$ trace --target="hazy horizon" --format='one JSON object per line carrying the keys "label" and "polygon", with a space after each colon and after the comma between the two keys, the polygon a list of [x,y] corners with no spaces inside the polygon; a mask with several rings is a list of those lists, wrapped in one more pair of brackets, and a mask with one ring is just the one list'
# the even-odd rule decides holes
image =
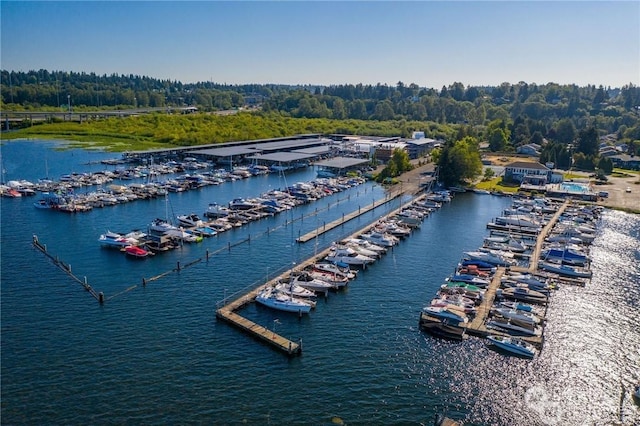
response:
{"label": "hazy horizon", "polygon": [[473,2],[228,2],[208,1],[186,2],[25,2],[1,1],[1,69],[26,72],[41,69],[102,74],[137,75],[185,83],[212,82],[219,84],[274,84],[295,85],[386,84],[394,87],[399,82],[437,89],[460,81],[466,86],[498,86],[502,83],[601,85],[615,89],[631,83],[637,85],[640,78],[640,3],[627,1],[563,2],[520,1],[510,2],[477,1]]}

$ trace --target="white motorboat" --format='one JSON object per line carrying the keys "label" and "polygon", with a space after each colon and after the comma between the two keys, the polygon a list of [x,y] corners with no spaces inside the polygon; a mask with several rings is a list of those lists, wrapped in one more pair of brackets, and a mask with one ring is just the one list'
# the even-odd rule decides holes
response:
{"label": "white motorboat", "polygon": [[149,230],[152,231],[162,234],[164,234],[169,231],[172,230],[177,230],[178,228],[165,220],[161,219],[158,218],[153,221],[152,222],[149,226]]}
{"label": "white motorboat", "polygon": [[229,209],[234,210],[248,210],[253,209],[260,206],[260,204],[243,198],[237,198],[229,202]]}
{"label": "white motorboat", "polygon": [[377,245],[384,247],[391,247],[397,244],[399,240],[397,238],[390,235],[379,232],[373,230],[367,233],[361,234],[361,238],[370,242]]}
{"label": "white motorboat", "polygon": [[256,302],[271,308],[283,311],[302,314],[303,313],[309,313],[312,307],[311,304],[301,299],[299,299],[278,291],[271,287],[265,287],[256,297]]}
{"label": "white motorboat", "polygon": [[508,216],[495,217],[494,223],[498,225],[511,226],[520,228],[537,229],[541,228],[542,224],[533,219],[533,218],[526,215],[508,215]]}
{"label": "white motorboat", "polygon": [[468,318],[464,312],[461,308],[455,308],[450,305],[446,307],[427,306],[423,308],[423,312],[428,315],[439,319],[444,320],[455,323],[461,323],[459,322],[468,323]]}
{"label": "white motorboat", "polygon": [[342,249],[351,248],[357,253],[364,256],[372,258],[378,258],[381,256],[380,253],[366,248],[357,244],[349,243],[343,243],[341,244],[334,244],[332,247],[336,249]]}
{"label": "white motorboat", "polygon": [[548,262],[539,262],[539,268],[551,272],[564,276],[580,278],[591,278],[592,272],[585,268],[574,267],[569,265],[559,264]]}
{"label": "white motorboat", "polygon": [[208,207],[206,212],[204,213],[205,217],[215,219],[227,217],[230,213],[228,208],[221,206],[216,203],[210,203]]}
{"label": "white motorboat", "polygon": [[343,276],[349,279],[353,279],[356,277],[357,271],[351,270],[347,264],[344,264],[344,266],[340,266],[340,264],[330,263],[316,263],[312,265],[312,268],[316,270],[329,272],[336,275]]}
{"label": "white motorboat", "polygon": [[461,295],[451,294],[440,294],[429,303],[433,307],[453,307],[453,309],[459,309],[466,313],[475,313],[476,311],[475,303],[469,298]]}
{"label": "white motorboat", "polygon": [[163,234],[173,239],[180,240],[191,243],[196,242],[201,242],[203,239],[203,237],[189,233],[181,229],[170,229]]}
{"label": "white motorboat", "polygon": [[292,278],[291,283],[294,285],[298,285],[302,287],[315,292],[326,293],[331,289],[335,289],[338,287],[328,282],[314,278],[309,274],[304,272]]}
{"label": "white motorboat", "polygon": [[493,308],[491,313],[497,314],[507,319],[515,320],[515,321],[527,324],[532,326],[541,322],[539,317],[531,313],[521,311],[516,309],[502,308]]}
{"label": "white motorboat", "polygon": [[375,252],[380,255],[386,253],[388,249],[384,247],[377,245],[361,238],[351,238],[343,241],[346,244],[356,244],[364,248]]}
{"label": "white motorboat", "polygon": [[343,287],[347,285],[350,280],[345,276],[323,271],[313,270],[313,269],[308,272],[311,277],[315,279],[319,279],[320,280],[325,281],[337,288]]}
{"label": "white motorboat", "polygon": [[373,263],[376,259],[359,254],[353,249],[348,247],[344,248],[340,248],[336,247],[331,249],[325,259],[330,262],[339,262],[344,263],[349,265],[360,266],[364,266]]}
{"label": "white motorboat", "polygon": [[280,292],[291,295],[291,296],[304,299],[312,299],[316,297],[316,293],[313,291],[307,289],[296,284],[285,282],[281,282],[275,285],[275,289]]}
{"label": "white motorboat", "polygon": [[204,222],[201,220],[199,216],[193,213],[192,214],[186,215],[180,215],[176,216],[177,219],[180,225],[187,227],[199,227],[204,226]]}
{"label": "white motorboat", "polygon": [[469,274],[456,274],[446,279],[447,281],[456,282],[462,282],[474,285],[480,287],[485,288],[491,283],[490,279],[481,278],[477,276]]}
{"label": "white motorboat", "polygon": [[487,337],[489,344],[512,354],[529,358],[533,358],[537,352],[535,348],[531,345],[518,338],[501,336],[491,335]]}
{"label": "white motorboat", "polygon": [[496,329],[505,332],[509,334],[514,334],[522,336],[540,336],[542,332],[541,327],[537,326],[533,326],[521,325],[519,323],[512,321],[508,319],[501,319],[495,318],[487,321],[486,326],[487,328]]}
{"label": "white motorboat", "polygon": [[479,260],[497,266],[508,266],[512,264],[513,260],[505,257],[503,253],[500,255],[490,251],[486,252],[480,251],[469,251],[464,253],[467,259],[474,260]]}
{"label": "white motorboat", "polygon": [[104,246],[111,247],[122,248],[133,245],[136,245],[140,242],[136,239],[131,237],[127,237],[117,233],[108,231],[104,234],[100,235],[99,242]]}
{"label": "white motorboat", "polygon": [[499,305],[500,307],[507,308],[511,310],[515,310],[520,311],[531,313],[533,312],[533,306],[517,302],[500,301]]}
{"label": "white motorboat", "polygon": [[503,289],[497,289],[499,290],[495,293],[501,297],[505,297],[516,300],[519,300],[530,303],[546,303],[548,300],[547,296],[540,292],[532,290],[528,288],[524,287],[510,287]]}
{"label": "white motorboat", "polygon": [[398,225],[397,223],[391,222],[384,222],[378,224],[375,228],[376,231],[382,234],[388,234],[394,237],[399,238],[403,238],[409,236],[411,233],[411,229],[407,227]]}

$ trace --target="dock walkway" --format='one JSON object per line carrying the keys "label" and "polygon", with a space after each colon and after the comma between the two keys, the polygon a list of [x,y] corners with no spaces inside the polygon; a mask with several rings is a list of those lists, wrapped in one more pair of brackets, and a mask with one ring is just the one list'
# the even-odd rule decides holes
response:
{"label": "dock walkway", "polygon": [[299,237],[295,240],[300,243],[305,243],[313,239],[318,236],[330,231],[335,228],[366,213],[391,201],[402,195],[401,191],[391,194],[386,198],[376,203],[375,201],[371,204],[357,210],[333,221]]}
{"label": "dock walkway", "polygon": [[[288,270],[275,278],[229,301],[225,299],[216,311],[216,317],[229,323],[248,333],[252,336],[291,356],[300,354],[302,349],[301,341],[297,342],[292,341],[250,320],[239,315],[236,311],[254,301],[258,293],[266,287],[275,286],[280,280],[287,279],[292,270]],[[295,269],[303,269],[323,259],[329,253],[330,247],[297,265]],[[298,238],[299,242],[307,241],[315,237],[318,233],[327,232],[323,227],[305,235],[304,241],[302,241],[302,237]],[[423,196],[419,196],[398,208],[381,217],[389,217],[395,214]],[[361,208],[349,215],[345,215],[344,220],[350,215],[350,220],[364,213]],[[351,237],[356,237],[367,230],[372,225],[370,224],[353,233]],[[405,194],[407,191],[395,191],[386,202]],[[343,223],[342,217],[337,222],[334,228]],[[378,203],[377,207],[383,203]]]}
{"label": "dock walkway", "polygon": [[[565,210],[569,202],[565,201],[539,233],[527,268],[519,267],[498,267],[491,282],[487,288],[482,303],[478,306],[475,318],[470,323],[461,326],[469,334],[485,337],[490,334],[494,334],[508,336],[508,334],[495,330],[488,330],[485,323],[493,305],[496,295],[496,291],[500,287],[502,278],[507,270],[514,271],[536,273],[538,261],[546,238],[551,229],[555,226],[559,218]],[[530,343],[540,346],[543,342],[543,335],[539,336],[521,337],[521,339]]]}

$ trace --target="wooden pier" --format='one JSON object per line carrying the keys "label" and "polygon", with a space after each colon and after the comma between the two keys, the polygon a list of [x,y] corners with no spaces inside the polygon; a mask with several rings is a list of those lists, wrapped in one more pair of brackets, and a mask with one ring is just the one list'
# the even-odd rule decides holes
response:
{"label": "wooden pier", "polygon": [[[548,234],[555,225],[570,202],[565,201],[558,209],[547,223],[537,235],[536,243],[533,249],[528,267],[498,267],[493,277],[491,282],[487,288],[482,302],[478,307],[474,319],[469,323],[460,325],[459,328],[463,329],[465,333],[481,337],[485,337],[490,334],[508,336],[509,334],[495,330],[488,330],[485,323],[490,313],[496,297],[496,293],[501,284],[501,280],[506,271],[516,271],[521,272],[536,273],[539,259],[545,240]],[[541,347],[544,340],[544,328],[541,336],[522,336],[521,339],[537,346]],[[421,312],[420,321],[421,324],[426,321],[437,321],[437,319],[425,318],[425,314]],[[545,303],[545,317],[546,315],[546,305]]]}
{"label": "wooden pier", "polygon": [[296,241],[300,243],[305,243],[345,223],[374,209],[390,202],[403,194],[402,192],[395,192],[377,203],[375,201],[371,204],[361,208],[353,212],[343,216],[310,232],[299,237]]}
{"label": "wooden pier", "polygon": [[234,300],[216,311],[216,317],[229,323],[248,333],[258,339],[291,356],[301,354],[301,341],[296,343],[276,333],[275,330],[270,330],[236,313],[235,311],[255,300],[256,295],[265,287],[272,284],[268,283],[255,289],[244,295]]}
{"label": "wooden pier", "polygon": [[[237,311],[250,303],[254,302],[256,297],[263,288],[275,286],[280,281],[288,278],[289,274],[296,269],[304,269],[308,266],[320,261],[329,253],[330,248],[328,248],[298,264],[290,270],[289,269],[275,278],[235,298],[231,298],[231,301],[223,300],[221,306],[216,311],[216,317],[229,323],[246,332],[255,338],[270,345],[276,349],[291,356],[301,354],[302,349],[301,342],[294,342],[278,334],[273,330],[271,330],[239,315]],[[405,208],[422,197],[418,197],[398,208],[380,218],[385,218],[393,215]],[[353,233],[352,237],[357,236],[366,231],[371,225],[371,224]],[[308,235],[314,238],[317,232],[327,232],[323,229],[319,228]],[[399,191],[388,200],[396,198],[404,193]],[[352,213],[356,217],[364,212],[361,211]],[[342,223],[342,218],[339,221],[337,226]],[[379,203],[375,206],[379,206],[383,203]],[[309,241],[309,237],[304,241]]]}
{"label": "wooden pier", "polygon": [[538,267],[538,263],[545,240],[547,236],[569,204],[567,199],[559,208],[537,236],[537,239],[530,258],[529,266],[525,268],[521,267],[511,267],[510,270],[520,272],[536,273]]}
{"label": "wooden pier", "polygon": [[[389,198],[376,204],[375,202],[363,208],[361,208],[330,223],[314,230],[296,239],[297,243],[305,243],[324,233],[329,231],[351,220],[372,210],[376,207],[383,205],[400,196],[404,195],[404,192],[399,191],[389,196]],[[383,216],[383,218],[395,215],[396,214],[424,197],[424,195],[412,199],[408,202],[398,208]],[[353,235],[363,233],[368,226],[361,230]]]}

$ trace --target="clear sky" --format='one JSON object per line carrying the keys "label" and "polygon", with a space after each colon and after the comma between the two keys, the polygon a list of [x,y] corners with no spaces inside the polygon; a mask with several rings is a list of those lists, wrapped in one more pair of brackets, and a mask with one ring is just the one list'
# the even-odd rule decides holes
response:
{"label": "clear sky", "polygon": [[467,85],[497,85],[503,82],[600,84],[615,87],[640,83],[640,1],[553,2],[533,1],[445,1],[375,2],[353,1],[332,2],[248,1],[146,1],[113,2],[81,1],[59,2],[1,1],[1,69],[14,71],[51,70],[142,75],[185,82],[314,84],[377,83],[393,85],[400,81],[438,89],[457,81]]}

